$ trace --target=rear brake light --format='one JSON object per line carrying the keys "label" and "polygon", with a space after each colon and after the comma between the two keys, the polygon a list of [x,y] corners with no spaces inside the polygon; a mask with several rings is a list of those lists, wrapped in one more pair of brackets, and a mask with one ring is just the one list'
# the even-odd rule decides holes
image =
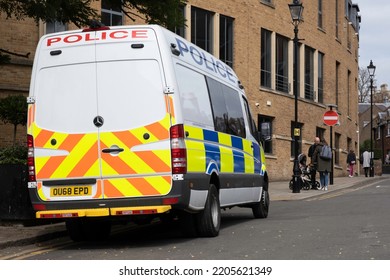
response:
{"label": "rear brake light", "polygon": [[172,173],[175,174],[185,174],[187,171],[187,159],[185,143],[184,138],[184,129],[182,124],[178,125],[170,127],[171,150],[172,168]]}
{"label": "rear brake light", "polygon": [[33,204],[33,207],[35,211],[41,211],[46,210],[46,206],[43,204]]}
{"label": "rear brake light", "polygon": [[27,135],[27,140],[28,152],[27,157],[28,175],[28,181],[31,182],[35,182],[36,180],[34,153],[34,143],[33,136],[31,135]]}

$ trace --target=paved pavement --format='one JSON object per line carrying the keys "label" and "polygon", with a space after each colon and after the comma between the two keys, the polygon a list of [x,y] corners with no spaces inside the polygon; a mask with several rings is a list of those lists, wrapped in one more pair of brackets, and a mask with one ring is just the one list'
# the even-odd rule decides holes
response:
{"label": "paved pavement", "polygon": [[[45,241],[46,240],[66,235],[65,223],[46,224],[30,226],[26,226],[19,221],[0,221],[0,249],[8,247]],[[351,178],[347,177],[338,177],[334,178],[334,184],[329,186],[328,192],[317,190],[301,190],[300,193],[293,193],[289,188],[289,181],[271,182],[270,185],[270,195],[271,201],[278,201],[301,200],[307,199],[311,197],[319,196],[327,193],[347,188],[367,185],[371,183],[377,183],[390,177],[390,175],[382,175],[384,176],[368,177],[360,176]]]}

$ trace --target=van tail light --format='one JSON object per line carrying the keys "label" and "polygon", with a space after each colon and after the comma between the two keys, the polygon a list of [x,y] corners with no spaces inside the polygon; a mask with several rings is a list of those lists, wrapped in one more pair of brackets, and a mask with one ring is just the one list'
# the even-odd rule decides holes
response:
{"label": "van tail light", "polygon": [[172,170],[172,174],[185,174],[187,171],[187,156],[184,138],[184,129],[182,124],[177,125],[173,126],[170,128],[171,150]]}
{"label": "van tail light", "polygon": [[35,166],[34,153],[34,143],[33,136],[31,135],[27,135],[27,142],[28,152],[27,157],[28,175],[28,181],[31,182],[35,182],[36,180]]}

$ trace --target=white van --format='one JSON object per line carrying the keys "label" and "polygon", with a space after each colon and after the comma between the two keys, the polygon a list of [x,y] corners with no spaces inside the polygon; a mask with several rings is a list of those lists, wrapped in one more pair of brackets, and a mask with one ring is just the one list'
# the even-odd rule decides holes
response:
{"label": "white van", "polygon": [[267,218],[269,208],[268,181],[263,150],[257,139],[257,133],[244,92],[233,70],[215,57],[159,25],[125,26],[94,28],[50,34],[42,37],[36,51],[28,100],[28,140],[29,190],[37,218],[64,219],[72,240],[99,239],[109,235],[112,223],[121,218],[141,222],[150,221],[158,216],[162,220],[172,218],[180,222],[184,233],[194,236],[217,236],[220,228],[221,209],[239,206],[252,208],[255,218]]}

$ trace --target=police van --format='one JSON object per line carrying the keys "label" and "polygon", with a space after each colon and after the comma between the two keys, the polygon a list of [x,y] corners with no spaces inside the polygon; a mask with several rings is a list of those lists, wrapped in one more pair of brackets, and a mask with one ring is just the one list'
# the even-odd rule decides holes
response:
{"label": "police van", "polygon": [[63,219],[72,240],[100,239],[109,236],[112,223],[123,219],[142,223],[159,218],[163,221],[172,219],[180,225],[184,233],[191,236],[216,237],[220,231],[221,209],[239,206],[251,209],[255,218],[266,218],[269,210],[268,179],[263,150],[258,140],[258,135],[243,88],[233,70],[215,57],[179,36],[157,25],[101,27],[45,35],[39,40],[34,61],[28,102],[28,158],[29,192],[37,219]]}

